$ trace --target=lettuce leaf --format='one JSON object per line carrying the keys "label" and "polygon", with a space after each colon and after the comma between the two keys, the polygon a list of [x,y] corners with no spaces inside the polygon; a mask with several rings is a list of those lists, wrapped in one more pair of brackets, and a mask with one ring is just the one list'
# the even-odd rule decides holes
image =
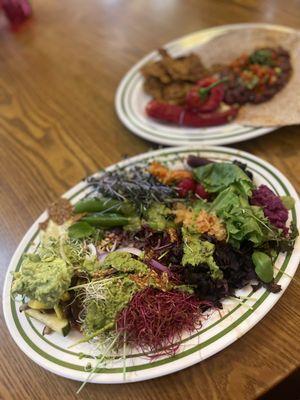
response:
{"label": "lettuce leaf", "polygon": [[270,239],[270,234],[272,230],[267,219],[265,218],[262,207],[252,206],[249,203],[248,198],[236,193],[236,190],[234,186],[230,186],[230,187],[221,192],[211,204],[209,212],[214,212],[224,221],[228,235],[228,240],[234,247],[238,248],[242,240],[249,240],[256,246],[258,246]]}
{"label": "lettuce leaf", "polygon": [[251,180],[244,172],[241,168],[234,164],[226,163],[213,163],[202,166],[195,169],[194,172],[195,179],[201,183],[209,193],[220,193],[231,185],[234,185],[236,192],[237,192],[245,196],[251,196],[254,186]]}

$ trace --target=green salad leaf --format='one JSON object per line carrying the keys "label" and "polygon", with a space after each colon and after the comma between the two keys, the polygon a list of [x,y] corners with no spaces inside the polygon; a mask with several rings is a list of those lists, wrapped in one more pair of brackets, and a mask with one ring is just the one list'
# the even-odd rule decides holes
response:
{"label": "green salad leaf", "polygon": [[230,187],[221,192],[212,203],[209,211],[214,212],[224,221],[228,235],[229,241],[234,247],[238,248],[241,241],[246,240],[253,242],[255,246],[261,245],[264,242],[269,239],[271,229],[261,207],[250,205],[247,197],[237,194],[234,187],[230,185]]}
{"label": "green salad leaf", "polygon": [[194,173],[195,179],[201,183],[209,193],[219,193],[231,185],[235,186],[236,191],[246,196],[251,196],[253,187],[253,183],[250,179],[241,168],[234,164],[224,163],[211,163],[206,165],[195,168]]}
{"label": "green salad leaf", "polygon": [[92,226],[86,222],[80,221],[81,222],[77,222],[70,226],[68,230],[69,237],[75,239],[79,239],[91,236],[95,231],[95,227]]}
{"label": "green salad leaf", "polygon": [[272,281],[273,277],[273,266],[271,258],[266,254],[262,252],[258,251],[254,251],[252,255],[252,260],[254,264],[255,268],[255,271],[258,276],[263,282],[268,283]]}

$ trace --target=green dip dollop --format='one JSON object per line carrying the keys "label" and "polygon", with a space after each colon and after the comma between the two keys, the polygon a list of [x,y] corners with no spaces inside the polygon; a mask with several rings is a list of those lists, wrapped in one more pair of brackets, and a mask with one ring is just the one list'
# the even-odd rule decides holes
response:
{"label": "green dip dollop", "polygon": [[214,279],[223,279],[223,274],[214,260],[213,255],[215,247],[214,244],[204,240],[201,240],[200,234],[190,232],[185,227],[182,230],[184,245],[183,250],[184,254],[182,259],[182,263],[184,266],[188,264],[194,266],[201,264],[205,264],[209,267],[211,276]]}
{"label": "green dip dollop", "polygon": [[19,294],[24,295],[32,299],[40,301],[50,308],[56,305],[59,301],[64,292],[68,289],[71,283],[72,269],[63,259],[54,256],[42,260],[38,254],[29,254],[25,256],[21,266],[21,271],[14,274],[14,280],[12,286],[12,294]]}
{"label": "green dip dollop", "polygon": [[167,228],[174,226],[174,224],[172,220],[174,217],[171,210],[165,205],[161,203],[153,203],[149,209],[148,209],[145,217],[148,225],[149,225],[149,227],[155,230],[162,231],[166,229]]}
{"label": "green dip dollop", "polygon": [[120,277],[108,281],[105,291],[105,300],[92,300],[87,304],[86,315],[84,321],[84,334],[89,335],[101,330],[106,331],[114,328],[117,314],[129,303],[133,296],[140,288],[131,280],[125,276]]}
{"label": "green dip dollop", "polygon": [[101,265],[101,268],[107,269],[109,268],[113,268],[120,272],[127,273],[139,273],[146,274],[149,270],[146,264],[138,260],[134,259],[130,253],[120,251],[116,251],[108,254],[104,261]]}

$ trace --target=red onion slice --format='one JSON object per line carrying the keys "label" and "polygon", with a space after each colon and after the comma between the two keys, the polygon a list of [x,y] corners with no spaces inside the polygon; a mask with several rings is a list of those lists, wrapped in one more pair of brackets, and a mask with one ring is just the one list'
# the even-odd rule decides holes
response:
{"label": "red onion slice", "polygon": [[101,252],[103,253],[98,253],[98,259],[100,262],[104,262],[105,259],[109,253],[107,252]]}
{"label": "red onion slice", "polygon": [[149,263],[152,267],[160,271],[169,273],[170,272],[168,268],[164,265],[153,259],[151,259]]}

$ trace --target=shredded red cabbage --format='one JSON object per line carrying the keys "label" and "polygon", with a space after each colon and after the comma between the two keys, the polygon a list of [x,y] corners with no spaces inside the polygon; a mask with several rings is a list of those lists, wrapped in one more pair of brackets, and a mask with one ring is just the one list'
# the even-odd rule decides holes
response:
{"label": "shredded red cabbage", "polygon": [[288,219],[288,211],[281,201],[280,197],[274,194],[272,190],[265,185],[259,185],[258,189],[254,190],[251,200],[251,204],[263,207],[264,214],[269,220],[271,224],[278,228],[283,230],[286,235],[288,232],[288,228],[286,227],[286,223]]}

